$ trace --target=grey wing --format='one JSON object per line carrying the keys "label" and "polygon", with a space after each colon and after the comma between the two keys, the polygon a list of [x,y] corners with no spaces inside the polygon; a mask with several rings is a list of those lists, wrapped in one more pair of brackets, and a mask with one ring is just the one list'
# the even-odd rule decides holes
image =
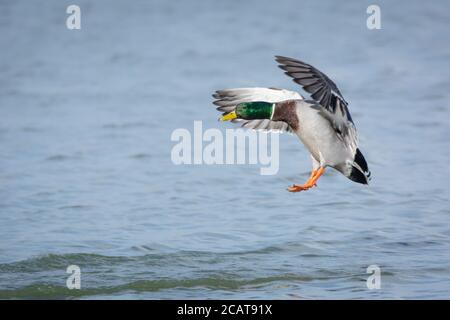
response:
{"label": "grey wing", "polygon": [[[296,92],[283,89],[271,88],[236,88],[232,89],[217,90],[212,96],[216,99],[213,103],[217,106],[217,110],[223,112],[229,112],[235,109],[236,105],[243,102],[265,101],[274,103],[289,100],[300,100],[304,98]],[[241,123],[243,128],[268,131],[281,132],[287,132],[292,133],[292,130],[287,123],[280,121],[274,121],[267,119],[248,120],[240,119],[235,119],[231,122]]]}
{"label": "grey wing", "polygon": [[293,78],[293,81],[301,85],[306,92],[310,93],[312,98],[321,106],[322,115],[330,121],[339,136],[348,143],[352,147],[356,149],[357,141],[356,129],[347,106],[348,104],[345,100],[334,82],[326,75],[311,65],[295,59],[281,56],[276,56],[276,61],[279,63],[279,67],[285,71],[285,74]]}
{"label": "grey wing", "polygon": [[[284,132],[293,133],[292,129],[291,128],[286,122],[278,121],[274,121],[266,119],[262,119],[260,120],[243,120],[242,122],[242,126],[244,128],[259,130],[278,132]],[[243,119],[235,119],[237,120],[241,120]],[[241,122],[241,121],[234,121],[237,122]]]}

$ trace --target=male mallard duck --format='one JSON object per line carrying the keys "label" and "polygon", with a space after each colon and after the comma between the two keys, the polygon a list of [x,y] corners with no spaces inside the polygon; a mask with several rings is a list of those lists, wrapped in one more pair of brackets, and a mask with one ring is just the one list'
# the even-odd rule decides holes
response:
{"label": "male mallard duck", "polygon": [[332,167],[350,179],[358,183],[367,184],[370,178],[370,172],[363,156],[358,147],[356,128],[347,107],[347,103],[334,82],[323,73],[312,66],[296,59],[280,56],[275,56],[280,68],[297,83],[301,85],[306,92],[310,93],[313,100],[304,100],[299,93],[282,89],[270,88],[243,88],[219,90],[212,96],[217,100],[213,102],[223,114],[219,119],[223,121],[243,122],[242,127],[252,129],[272,130],[295,133],[311,154],[313,168],[309,178],[305,184],[289,186],[288,191],[297,192],[312,188],[323,173],[326,167]]}

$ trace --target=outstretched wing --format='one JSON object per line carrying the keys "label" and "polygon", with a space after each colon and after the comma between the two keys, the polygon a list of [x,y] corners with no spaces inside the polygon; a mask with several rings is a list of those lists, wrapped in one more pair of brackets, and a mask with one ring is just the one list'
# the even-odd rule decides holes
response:
{"label": "outstretched wing", "polygon": [[276,56],[276,60],[279,64],[279,67],[284,70],[287,75],[293,78],[293,81],[301,85],[305,91],[311,94],[311,98],[315,100],[322,108],[322,115],[330,121],[335,129],[339,136],[346,140],[348,144],[356,149],[357,141],[356,129],[347,106],[348,104],[345,100],[334,82],[326,75],[311,65],[295,59],[281,56]]}
{"label": "outstretched wing", "polygon": [[[234,89],[217,90],[212,96],[216,99],[213,103],[217,106],[217,110],[226,113],[233,111],[239,103],[250,102],[262,101],[271,103],[275,103],[288,100],[302,100],[303,98],[299,93],[283,89],[271,88],[236,88]],[[290,132],[291,130],[287,123],[280,121],[274,121],[266,119],[249,120],[239,119],[235,119],[231,122],[242,122],[242,127],[250,129],[271,131]]]}

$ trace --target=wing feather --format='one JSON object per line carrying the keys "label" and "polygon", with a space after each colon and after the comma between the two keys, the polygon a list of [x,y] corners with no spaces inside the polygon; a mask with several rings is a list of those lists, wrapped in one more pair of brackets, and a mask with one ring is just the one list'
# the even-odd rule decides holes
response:
{"label": "wing feather", "polygon": [[319,103],[322,108],[321,113],[325,118],[329,120],[335,129],[339,137],[343,139],[352,149],[356,150],[357,144],[357,139],[356,128],[354,124],[348,108],[348,104],[342,95],[335,83],[326,75],[314,67],[308,64],[296,59],[280,56],[276,56],[276,60],[279,64],[280,68],[285,71],[285,74],[293,78],[293,81],[302,86],[305,91],[311,94],[312,99]]}
{"label": "wing feather", "polygon": [[[271,88],[237,88],[233,89],[218,90],[212,95],[216,100],[212,103],[217,106],[217,110],[221,112],[226,113],[234,110],[239,103],[248,102],[263,101],[273,103],[289,100],[303,100],[303,97],[299,93],[283,89]],[[287,123],[280,121],[272,121],[268,119],[245,120],[241,119],[235,119],[231,121],[241,123],[243,128],[258,130],[285,132],[293,132]]]}

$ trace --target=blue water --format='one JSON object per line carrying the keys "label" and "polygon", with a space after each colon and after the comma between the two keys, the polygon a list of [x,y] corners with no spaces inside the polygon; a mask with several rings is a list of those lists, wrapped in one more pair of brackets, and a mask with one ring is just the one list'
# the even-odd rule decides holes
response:
{"label": "blue water", "polygon": [[[450,298],[450,211],[449,207],[450,61],[450,7],[448,1],[434,1],[425,5],[418,1],[376,1],[381,8],[382,30],[367,30],[366,23],[368,1],[179,1],[76,1],[82,12],[81,30],[66,29],[66,1],[0,1],[0,240],[0,298],[159,299],[163,298],[362,299]],[[276,54],[295,57],[317,66],[335,80],[348,103],[359,132],[361,149],[369,163],[373,178],[369,188],[355,183],[329,169],[316,189],[294,195],[285,191],[288,184],[305,182],[311,166],[308,153],[293,135],[280,136],[280,172],[273,176],[260,176],[258,166],[175,166],[170,159],[172,131],[180,127],[192,130],[194,120],[202,120],[204,128],[230,128],[234,126],[218,123],[210,94],[216,89],[244,86],[270,86],[301,90],[277,68],[272,56]],[[67,266],[74,264],[81,268],[81,290],[66,289]],[[374,264],[381,268],[381,289],[368,290],[366,268]]]}

